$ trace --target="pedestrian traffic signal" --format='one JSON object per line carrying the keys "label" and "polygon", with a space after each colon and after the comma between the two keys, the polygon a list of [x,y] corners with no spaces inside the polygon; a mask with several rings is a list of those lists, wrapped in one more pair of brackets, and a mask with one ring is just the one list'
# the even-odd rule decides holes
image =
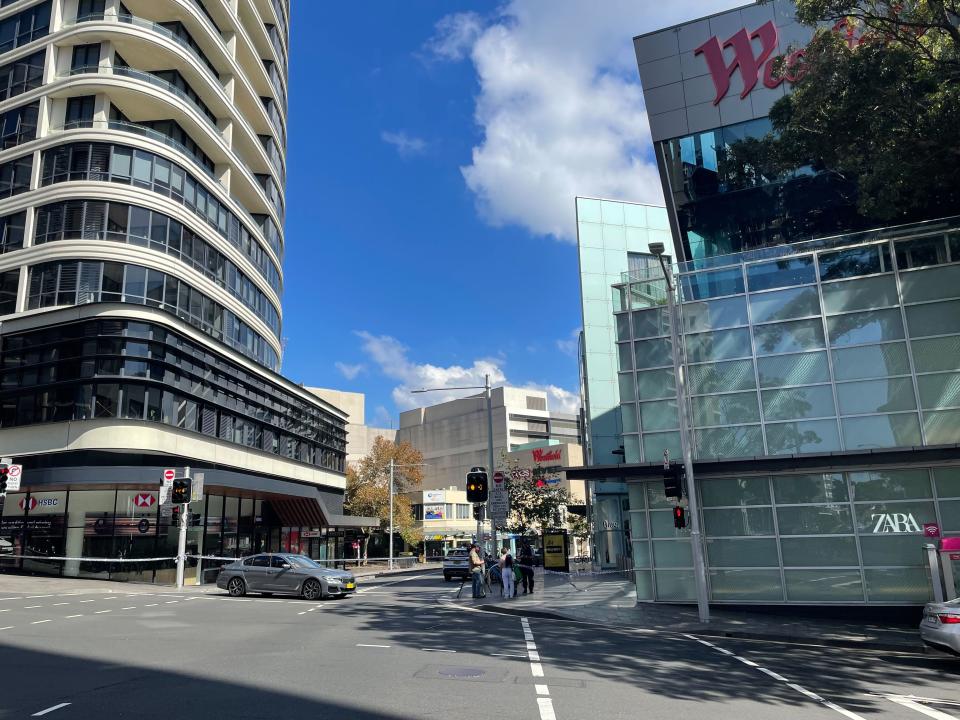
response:
{"label": "pedestrian traffic signal", "polygon": [[683,484],[686,478],[684,465],[680,464],[675,464],[664,470],[664,492],[666,497],[680,499],[683,495]]}
{"label": "pedestrian traffic signal", "polygon": [[471,503],[485,503],[488,498],[488,480],[486,472],[470,471],[466,476],[467,501]]}
{"label": "pedestrian traffic signal", "polygon": [[485,519],[485,505],[481,504],[474,504],[473,509],[473,515],[475,520],[481,521]]}
{"label": "pedestrian traffic signal", "polygon": [[684,529],[686,526],[686,517],[684,508],[681,506],[676,506],[673,510],[674,524],[676,529]]}
{"label": "pedestrian traffic signal", "polygon": [[0,496],[6,495],[9,467],[7,464],[0,464]]}
{"label": "pedestrian traffic signal", "polygon": [[190,478],[178,478],[173,480],[171,502],[175,504],[182,504],[189,503],[191,499],[191,493],[192,487]]}

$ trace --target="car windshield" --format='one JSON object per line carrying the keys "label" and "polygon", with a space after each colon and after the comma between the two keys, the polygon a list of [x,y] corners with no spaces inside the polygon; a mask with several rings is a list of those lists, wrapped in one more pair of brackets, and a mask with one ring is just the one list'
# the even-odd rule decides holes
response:
{"label": "car windshield", "polygon": [[464,557],[468,555],[470,551],[463,549],[452,550],[452,551],[448,552],[447,557]]}
{"label": "car windshield", "polygon": [[310,569],[323,568],[323,566],[317,563],[308,557],[300,555],[293,555],[289,556],[285,556],[288,562],[290,562],[293,566],[297,567]]}

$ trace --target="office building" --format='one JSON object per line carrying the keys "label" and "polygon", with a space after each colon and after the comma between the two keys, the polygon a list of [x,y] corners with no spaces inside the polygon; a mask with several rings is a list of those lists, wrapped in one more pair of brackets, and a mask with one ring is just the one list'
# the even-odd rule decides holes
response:
{"label": "office building", "polygon": [[0,448],[23,465],[23,487],[5,497],[0,536],[17,557],[3,559],[4,567],[40,572],[168,581],[173,563],[106,563],[42,560],[37,557],[106,558],[169,557],[176,554],[177,532],[157,501],[163,468],[190,468],[205,475],[205,496],[190,505],[189,553],[229,557],[261,550],[305,551],[317,556],[338,553],[344,527],[354,522],[342,516],[346,443],[345,414],[280,375],[289,6],[286,0],[40,0],[20,0],[0,7],[3,143],[0,152],[0,308],[3,378],[0,387]]}
{"label": "office building", "polygon": [[377,437],[381,437],[390,442],[394,441],[397,432],[395,428],[380,428],[367,425],[365,419],[365,395],[360,393],[313,387],[305,387],[306,390],[335,406],[346,414],[347,418],[346,429],[347,435],[346,458],[347,465],[355,464],[368,454],[373,447]]}

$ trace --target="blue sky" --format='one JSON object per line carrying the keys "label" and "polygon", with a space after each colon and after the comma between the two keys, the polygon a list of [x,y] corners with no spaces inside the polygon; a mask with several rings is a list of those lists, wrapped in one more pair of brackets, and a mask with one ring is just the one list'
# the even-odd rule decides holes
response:
{"label": "blue sky", "polygon": [[[367,393],[367,423],[384,425],[428,396],[409,396],[411,387],[475,384],[489,371],[497,382],[546,388],[556,410],[575,406],[578,383],[573,335],[581,324],[573,207],[575,194],[657,202],[661,200],[632,52],[632,35],[736,5],[730,2],[681,0],[665,10],[641,8],[645,3],[608,0],[598,6],[574,0],[515,0],[504,5],[449,1],[334,3],[294,0],[292,17],[284,312],[285,376],[305,384]],[[456,394],[433,395],[431,403]]]}

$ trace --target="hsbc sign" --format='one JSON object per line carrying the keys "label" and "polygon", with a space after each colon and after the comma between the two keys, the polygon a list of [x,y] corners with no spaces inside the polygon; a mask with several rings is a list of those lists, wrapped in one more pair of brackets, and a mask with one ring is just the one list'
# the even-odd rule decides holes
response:
{"label": "hsbc sign", "polygon": [[18,503],[19,508],[22,510],[29,510],[31,511],[37,508],[52,508],[58,506],[59,502],[59,498],[43,498],[39,499],[31,496],[29,499],[25,498],[21,498]]}
{"label": "hsbc sign", "polygon": [[152,494],[148,493],[140,493],[134,497],[134,505],[139,508],[148,508],[154,505],[156,501],[156,497]]}

